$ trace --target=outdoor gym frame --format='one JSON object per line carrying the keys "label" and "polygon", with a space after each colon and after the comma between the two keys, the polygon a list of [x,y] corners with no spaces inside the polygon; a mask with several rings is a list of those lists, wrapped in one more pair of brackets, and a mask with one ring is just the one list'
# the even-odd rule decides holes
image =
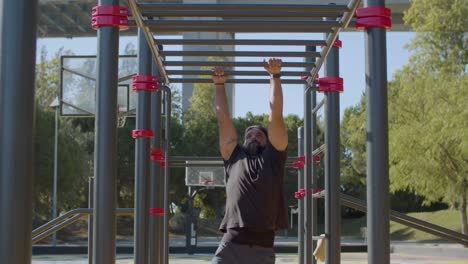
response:
{"label": "outdoor gym frame", "polygon": [[[343,85],[339,77],[337,39],[341,30],[350,24],[360,1],[351,0],[349,5],[243,5],[140,3],[128,0],[133,18],[128,24],[138,26],[139,52],[138,75],[158,77],[159,92],[144,89],[139,92],[134,135],[136,139],[135,198],[135,233],[134,256],[135,264],[168,264],[168,187],[170,167],[185,166],[182,162],[171,164],[170,139],[171,92],[167,85],[178,82],[203,83],[212,81],[205,78],[185,78],[186,75],[207,74],[207,71],[167,71],[165,66],[190,66],[263,67],[262,62],[210,61],[168,61],[163,56],[265,56],[306,58],[304,63],[284,62],[283,67],[307,68],[306,78],[300,80],[286,79],[282,83],[305,84],[304,98],[305,102],[303,135],[304,145],[300,150],[303,155],[299,186],[306,190],[300,202],[299,263],[315,263],[312,254],[313,242],[317,237],[316,205],[317,169],[313,157],[323,152],[325,168],[325,214],[326,264],[340,264],[340,203],[365,211],[364,203],[339,194],[339,92]],[[0,225],[0,259],[6,263],[26,264],[31,262],[34,96],[34,74],[37,16],[37,0],[3,1],[1,29],[0,95]],[[389,211],[389,199],[386,50],[386,28],[390,27],[383,0],[369,0],[364,2],[364,14],[358,15],[356,26],[366,31],[367,162],[368,232],[368,263],[389,264],[390,249],[389,238],[389,219],[395,220],[464,244],[468,244],[467,236]],[[92,240],[89,245],[90,263],[115,263],[115,248],[116,215],[123,212],[116,209],[117,121],[117,70],[119,29],[127,26],[126,13],[120,8],[105,8],[97,10],[95,24],[98,40],[98,66],[96,100],[95,162]],[[155,38],[155,33],[195,32],[321,32],[326,34],[325,40],[256,40],[183,39],[175,40]],[[162,45],[303,45],[306,52],[278,52],[163,51]],[[35,241],[91,213],[90,209],[79,211],[63,215],[34,231]],[[325,105],[325,145],[317,147],[316,112]],[[171,17],[220,17],[226,20],[193,21],[161,20],[151,19],[158,16]],[[244,79],[230,78],[229,83],[269,83],[267,79]],[[99,0],[99,6],[118,6],[119,0]],[[228,71],[232,75],[262,75],[254,71]],[[319,91],[325,92],[325,99],[317,104],[316,99],[317,85]],[[325,79],[318,79],[317,73],[325,62]],[[299,76],[305,74],[302,69],[296,73],[284,71],[284,75]],[[321,52],[316,52],[315,46],[322,46]],[[171,75],[184,75],[173,79]],[[128,208],[123,213],[130,213]]]}

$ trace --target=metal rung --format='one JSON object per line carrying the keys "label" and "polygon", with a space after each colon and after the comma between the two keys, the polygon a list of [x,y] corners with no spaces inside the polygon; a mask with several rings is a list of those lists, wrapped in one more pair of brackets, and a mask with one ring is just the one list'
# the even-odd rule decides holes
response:
{"label": "metal rung", "polygon": [[144,23],[151,27],[156,27],[161,30],[172,27],[196,27],[205,28],[203,27],[212,28],[219,28],[244,27],[253,28],[262,27],[267,28],[271,27],[276,28],[295,28],[327,28],[341,26],[340,22],[335,20],[319,21],[279,21],[243,20],[173,20],[148,20]]}
{"label": "metal rung", "polygon": [[[206,70],[207,71],[199,70],[166,70],[167,74],[172,75],[212,75],[212,71]],[[268,76],[268,73],[265,71],[233,71],[228,70],[224,71],[226,75],[233,76],[239,76],[237,75],[246,76]],[[283,76],[306,76],[310,73],[307,72],[291,71],[282,71],[281,74]]]}
{"label": "metal rung", "polygon": [[325,103],[325,98],[321,100],[312,110],[312,114],[316,114]]}
{"label": "metal rung", "polygon": [[267,40],[258,40],[236,39],[155,39],[155,43],[159,45],[259,45],[272,46],[276,45],[289,46],[322,46],[326,45],[326,42],[322,40]]}
{"label": "metal rung", "polygon": [[320,52],[273,52],[251,51],[160,51],[160,56],[203,56],[226,57],[320,57]]}
{"label": "metal rung", "polygon": [[202,10],[198,11],[184,10],[168,10],[164,11],[158,10],[145,10],[141,12],[143,16],[152,17],[211,17],[234,18],[243,18],[247,17],[264,18],[298,18],[329,17],[329,18],[342,16],[343,12],[338,11],[334,12],[330,12],[326,11],[322,12],[318,11],[309,12],[299,11],[274,11],[276,12],[262,10],[254,12],[249,12],[234,10],[225,10],[221,11],[211,10]]}
{"label": "metal rung", "polygon": [[[213,80],[210,78],[169,78],[171,84],[172,83],[213,83]],[[225,81],[227,82],[225,83],[247,84],[269,84],[271,80],[267,79],[229,79]],[[283,79],[281,84],[300,84],[304,85],[306,81],[300,79],[296,80],[290,79]]]}
{"label": "metal rung", "polygon": [[348,5],[296,5],[286,4],[278,5],[256,4],[178,4],[166,3],[140,2],[138,5],[142,11],[154,10],[161,11],[194,11],[195,14],[198,11],[209,10],[218,11],[225,10],[248,11],[271,11],[294,12],[344,12],[349,11]]}
{"label": "metal rung", "polygon": [[330,33],[334,32],[332,28],[318,28],[309,26],[305,27],[297,27],[281,26],[269,27],[259,26],[251,27],[247,26],[243,27],[209,27],[193,25],[194,26],[163,27],[159,27],[153,24],[145,24],[154,33],[171,33],[175,32],[179,33],[186,32],[240,32],[263,33],[268,33],[272,32],[279,33]]}
{"label": "metal rung", "polygon": [[[228,61],[165,61],[164,64],[166,66],[203,66],[212,67],[216,66],[233,67],[263,67],[265,64],[262,62],[250,62]],[[316,67],[314,63],[295,62],[283,62],[282,65],[283,68],[287,67],[294,68]]]}
{"label": "metal rung", "polygon": [[325,150],[325,144],[322,145],[318,148],[312,151],[312,156],[314,156],[324,152]]}

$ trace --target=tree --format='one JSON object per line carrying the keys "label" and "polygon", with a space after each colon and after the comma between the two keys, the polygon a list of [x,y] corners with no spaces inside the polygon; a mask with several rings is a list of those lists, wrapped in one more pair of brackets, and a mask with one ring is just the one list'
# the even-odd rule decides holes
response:
{"label": "tree", "polygon": [[418,33],[409,46],[414,53],[410,59],[410,64],[396,74],[395,79],[389,86],[390,158],[391,189],[395,191],[409,188],[424,196],[427,204],[441,199],[460,211],[462,232],[468,235],[468,222],[466,213],[468,180],[468,160],[466,131],[468,116],[466,101],[468,97],[468,77],[464,69],[468,61],[467,42],[465,33],[468,22],[468,6],[465,0],[414,0],[404,19]]}
{"label": "tree", "polygon": [[[36,110],[35,143],[34,192],[34,220],[35,225],[51,217],[54,150],[54,113],[50,110],[49,105],[57,95],[60,69],[59,64],[60,56],[62,51],[60,51],[51,59],[47,61],[47,53],[45,49],[41,50],[41,61],[36,67]],[[65,120],[60,120],[59,138],[58,147],[59,152],[58,159],[58,211],[67,210],[81,206],[86,199],[83,185],[86,181],[87,175],[84,174],[85,160],[84,156],[83,137],[80,132],[75,130],[69,121]]]}

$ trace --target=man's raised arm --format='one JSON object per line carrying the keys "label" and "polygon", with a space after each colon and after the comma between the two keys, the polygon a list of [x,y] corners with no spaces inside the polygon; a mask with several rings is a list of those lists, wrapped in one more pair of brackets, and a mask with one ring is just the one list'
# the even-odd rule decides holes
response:
{"label": "man's raised arm", "polygon": [[217,116],[219,128],[219,137],[220,151],[222,156],[224,160],[228,160],[237,144],[238,136],[235,128],[231,119],[227,97],[225,87],[226,78],[222,67],[215,67],[213,71],[213,80],[215,87],[215,108]]}
{"label": "man's raised arm", "polygon": [[282,60],[273,58],[266,62],[265,68],[270,75],[270,110],[268,132],[268,136],[271,143],[276,149],[281,151],[285,150],[288,144],[288,135],[286,126],[283,119],[283,96],[280,76]]}

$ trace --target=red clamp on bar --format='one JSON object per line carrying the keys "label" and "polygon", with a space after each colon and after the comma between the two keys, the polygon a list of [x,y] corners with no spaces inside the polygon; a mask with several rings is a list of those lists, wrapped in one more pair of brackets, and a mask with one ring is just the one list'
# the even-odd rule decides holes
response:
{"label": "red clamp on bar", "polygon": [[128,9],[121,6],[104,5],[102,6],[96,6],[92,8],[92,21],[91,19],[92,28],[96,30],[101,27],[116,27],[121,30],[125,30],[129,28],[128,21]]}
{"label": "red clamp on bar", "polygon": [[163,216],[164,216],[164,208],[150,208],[150,215]]}
{"label": "red clamp on bar", "polygon": [[157,92],[159,87],[158,84],[158,76],[146,75],[136,75],[134,76],[133,77],[133,82],[132,89],[135,91],[144,91]]}
{"label": "red clamp on bar", "polygon": [[132,90],[137,91],[142,91],[157,92],[159,87],[158,88],[158,83],[149,83],[143,82],[141,83],[133,83],[132,88]]}
{"label": "red clamp on bar", "polygon": [[321,162],[321,158],[318,154],[316,157],[315,155],[315,161],[316,163],[320,163]]}
{"label": "red clamp on bar", "polygon": [[157,162],[165,162],[165,157],[163,153],[164,153],[162,149],[152,149],[151,152],[151,160]]}
{"label": "red clamp on bar", "polygon": [[377,6],[370,6],[372,7],[358,8],[356,11],[356,30],[365,30],[369,28],[386,28],[388,31],[392,26],[391,9],[385,7]]}
{"label": "red clamp on bar", "polygon": [[[335,41],[332,46],[338,48],[342,48],[342,41],[338,39],[336,40]],[[322,49],[325,45],[321,45]]]}
{"label": "red clamp on bar", "polygon": [[137,138],[153,138],[154,136],[154,132],[151,130],[142,130],[144,129],[139,130],[137,129],[132,131],[132,137],[136,139]]}
{"label": "red clamp on bar", "polygon": [[297,199],[301,199],[305,197],[306,195],[305,189],[303,189],[299,190],[297,193],[296,191],[294,197]]}
{"label": "red clamp on bar", "polygon": [[344,81],[343,83],[343,78],[339,77],[323,77],[318,80],[319,90],[319,92],[343,92],[343,87]]}
{"label": "red clamp on bar", "polygon": [[300,156],[299,155],[298,160],[299,161],[293,162],[292,167],[296,169],[302,169],[304,168],[305,160],[305,156]]}

